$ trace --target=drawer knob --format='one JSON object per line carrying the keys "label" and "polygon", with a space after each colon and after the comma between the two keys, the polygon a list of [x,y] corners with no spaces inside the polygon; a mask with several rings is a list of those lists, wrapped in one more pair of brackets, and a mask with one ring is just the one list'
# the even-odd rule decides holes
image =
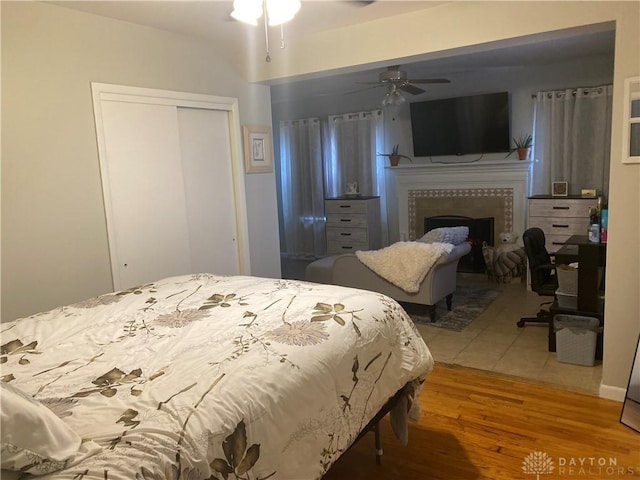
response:
{"label": "drawer knob", "polygon": [[351,219],[340,219],[341,222],[351,222]]}
{"label": "drawer knob", "polygon": [[569,226],[570,225],[562,224],[552,224],[553,227],[560,228],[568,228]]}
{"label": "drawer knob", "polygon": [[350,250],[354,248],[351,246],[343,246],[340,248],[345,249],[347,249]]}
{"label": "drawer knob", "polygon": [[553,206],[552,208],[555,210],[568,210],[571,208],[568,206]]}
{"label": "drawer knob", "polygon": [[351,233],[342,233],[339,235],[344,236],[351,236]]}

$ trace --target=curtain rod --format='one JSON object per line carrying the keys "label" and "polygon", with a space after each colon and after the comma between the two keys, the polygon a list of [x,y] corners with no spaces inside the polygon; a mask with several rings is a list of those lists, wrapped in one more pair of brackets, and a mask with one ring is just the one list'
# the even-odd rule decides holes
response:
{"label": "curtain rod", "polygon": [[383,114],[381,109],[377,109],[377,110],[362,112],[331,115],[330,114],[329,119],[336,121],[337,120],[349,119],[348,120],[360,118],[365,118],[372,117],[375,115],[379,116]]}
{"label": "curtain rod", "polygon": [[281,124],[298,125],[298,124],[302,125],[318,123],[320,122],[320,119],[316,117],[311,117],[309,118],[303,119],[289,120],[285,120],[280,122]]}
{"label": "curtain rod", "polygon": [[[531,98],[533,99],[537,98],[538,93],[541,93],[549,98],[553,95],[562,96],[566,95],[568,89],[565,90],[545,91],[531,94]],[[603,85],[598,87],[581,87],[585,91],[582,93],[588,94],[592,92],[602,93]],[[575,89],[571,89],[571,93],[574,97],[577,94],[578,88],[573,88]]]}

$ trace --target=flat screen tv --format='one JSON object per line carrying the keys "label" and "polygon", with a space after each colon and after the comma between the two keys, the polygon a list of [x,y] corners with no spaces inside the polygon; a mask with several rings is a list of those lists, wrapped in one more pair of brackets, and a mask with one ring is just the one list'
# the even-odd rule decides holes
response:
{"label": "flat screen tv", "polygon": [[415,157],[430,156],[508,152],[510,148],[509,98],[508,92],[484,94],[410,103],[410,113],[414,153]]}

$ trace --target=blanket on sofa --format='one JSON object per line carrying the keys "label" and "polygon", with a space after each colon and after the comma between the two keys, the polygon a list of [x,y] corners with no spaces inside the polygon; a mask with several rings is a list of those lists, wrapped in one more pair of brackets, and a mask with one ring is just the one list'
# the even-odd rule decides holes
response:
{"label": "blanket on sofa", "polygon": [[409,293],[415,293],[419,291],[420,285],[432,267],[442,255],[449,254],[454,248],[453,244],[443,243],[398,242],[379,250],[365,251],[356,251],[356,256],[364,265],[389,282]]}

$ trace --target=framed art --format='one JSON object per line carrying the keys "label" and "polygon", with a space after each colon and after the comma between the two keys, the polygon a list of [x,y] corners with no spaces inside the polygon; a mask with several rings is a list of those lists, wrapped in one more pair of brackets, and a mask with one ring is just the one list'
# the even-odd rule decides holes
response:
{"label": "framed art", "polygon": [[267,173],[273,171],[273,164],[271,150],[271,128],[263,126],[251,126],[245,125],[243,129],[244,147],[245,173]]}
{"label": "framed art", "polygon": [[568,182],[552,182],[552,196],[568,196]]}
{"label": "framed art", "polygon": [[625,79],[624,102],[623,144],[622,162],[630,164],[635,163],[640,163],[640,77],[633,77]]}

